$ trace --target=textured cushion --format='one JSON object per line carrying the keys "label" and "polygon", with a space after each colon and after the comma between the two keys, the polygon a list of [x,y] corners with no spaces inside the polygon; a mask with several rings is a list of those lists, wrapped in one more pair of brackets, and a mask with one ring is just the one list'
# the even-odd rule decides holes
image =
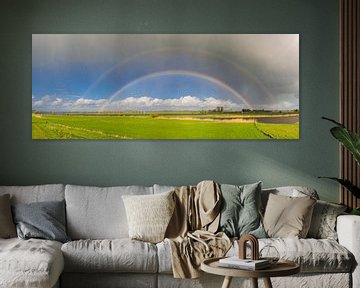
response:
{"label": "textured cushion", "polygon": [[337,218],[340,214],[344,213],[347,208],[345,206],[318,200],[314,207],[310,228],[307,237],[319,239],[330,239],[337,240],[336,226],[336,222]]}
{"label": "textured cushion", "polygon": [[156,244],[157,250],[158,261],[159,269],[158,267],[158,272],[164,274],[172,274],[171,249],[171,245],[170,247],[169,241],[163,241]]}
{"label": "textured cushion", "polygon": [[57,281],[63,269],[64,265],[63,256],[61,252],[61,243],[54,241],[36,239],[24,240],[16,238],[10,239],[0,239],[0,287],[16,287],[21,288],[26,287],[30,288],[49,287],[53,287]]}
{"label": "textured cushion", "polygon": [[[320,272],[329,273],[333,272],[337,273],[344,272],[350,272],[354,263],[353,255],[343,246],[334,240],[324,239],[315,239],[307,238],[309,239],[289,238],[269,238],[265,239],[259,239],[259,247],[260,251],[264,246],[274,246],[278,252],[281,259],[285,259],[293,261],[300,265],[302,273],[307,272],[311,273]],[[234,256],[238,251],[238,244],[236,241],[233,246],[228,252],[227,256]]]}
{"label": "textured cushion", "polygon": [[127,195],[123,196],[129,228],[129,238],[155,243],[159,242],[163,240],[168,225],[174,211],[175,203],[173,196],[173,191],[152,195]]}
{"label": "textured cushion", "polygon": [[[344,247],[339,244],[335,241],[327,239],[310,239],[288,238],[267,238],[265,239],[259,239],[259,248],[260,250],[266,245],[274,246],[280,254],[280,258],[294,261],[300,265],[302,273],[329,272],[339,273],[342,272],[350,272],[354,262],[353,255]],[[172,274],[171,255],[171,249],[168,241],[164,241],[157,244],[159,268],[159,274]],[[238,255],[239,248],[237,241],[234,241],[233,245],[226,255],[229,256],[233,256]],[[250,257],[250,249],[248,253]]]}
{"label": "textured cushion", "polygon": [[132,195],[153,194],[153,187],[130,186],[108,187],[104,188],[88,186],[67,185],[65,189],[66,208],[68,235],[73,239],[103,239],[128,238],[128,228],[125,209],[122,200],[122,195],[134,194]]}
{"label": "textured cushion", "polygon": [[37,238],[65,242],[70,240],[65,231],[65,205],[64,201],[50,201],[48,202],[37,202],[26,204],[15,204],[13,207],[14,220],[16,224],[18,236],[23,239]]}
{"label": "textured cushion", "polygon": [[295,197],[281,196],[270,193],[263,221],[266,232],[269,237],[281,237],[285,238],[292,237],[296,237],[305,238],[309,230],[312,213],[316,200],[308,196],[304,197]]}
{"label": "textured cushion", "polygon": [[220,220],[219,231],[225,232],[230,237],[239,237],[244,234],[250,233],[259,238],[267,237],[261,221],[260,211],[260,204],[261,182],[252,184],[240,186],[221,184],[222,198],[223,196],[222,207],[220,214]]}
{"label": "textured cushion", "polygon": [[270,194],[293,197],[303,197],[310,196],[310,197],[315,199],[319,199],[319,197],[315,189],[309,187],[299,186],[285,186],[281,187],[277,187],[273,188],[263,189],[261,193],[261,197],[262,211],[265,212],[266,205]]}
{"label": "textured cushion", "polygon": [[16,237],[16,231],[11,212],[10,196],[7,194],[0,196],[0,238],[9,238]]}
{"label": "textured cushion", "polygon": [[65,185],[60,184],[49,184],[45,185],[23,186],[0,186],[0,195],[9,194],[11,199],[11,204],[22,203],[27,203],[49,201],[59,201],[64,200]]}
{"label": "textured cushion", "polygon": [[65,271],[70,272],[120,272],[143,273],[155,273],[158,267],[157,262],[157,255],[156,247],[154,244],[128,239],[107,239],[103,240],[81,240],[68,242],[63,245],[61,249],[63,253],[65,261]]}

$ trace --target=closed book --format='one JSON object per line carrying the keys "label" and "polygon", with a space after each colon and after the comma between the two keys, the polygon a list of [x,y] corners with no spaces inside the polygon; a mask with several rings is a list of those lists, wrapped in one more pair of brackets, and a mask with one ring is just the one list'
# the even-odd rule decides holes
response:
{"label": "closed book", "polygon": [[258,260],[244,259],[240,259],[239,257],[236,256],[232,257],[219,259],[219,265],[223,267],[235,268],[242,269],[255,270],[264,269],[270,266],[271,266],[271,264],[269,260],[263,259]]}

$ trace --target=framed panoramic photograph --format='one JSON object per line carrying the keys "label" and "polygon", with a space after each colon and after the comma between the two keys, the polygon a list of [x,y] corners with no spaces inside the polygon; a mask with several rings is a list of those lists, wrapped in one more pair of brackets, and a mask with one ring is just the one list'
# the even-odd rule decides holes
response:
{"label": "framed panoramic photograph", "polygon": [[299,34],[32,34],[32,139],[299,139]]}

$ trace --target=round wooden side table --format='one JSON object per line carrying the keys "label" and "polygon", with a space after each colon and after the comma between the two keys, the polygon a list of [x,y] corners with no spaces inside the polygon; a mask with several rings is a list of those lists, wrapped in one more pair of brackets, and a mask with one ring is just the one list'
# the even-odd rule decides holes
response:
{"label": "round wooden side table", "polygon": [[225,276],[222,288],[229,288],[233,277],[250,278],[252,279],[253,287],[258,288],[258,278],[263,278],[264,282],[266,288],[272,288],[270,277],[274,277],[287,276],[299,273],[300,271],[300,266],[294,262],[286,260],[280,260],[269,268],[258,270],[249,270],[233,268],[224,267],[220,266],[218,260],[222,258],[211,258],[203,261],[201,265],[201,270],[208,273],[213,274]]}

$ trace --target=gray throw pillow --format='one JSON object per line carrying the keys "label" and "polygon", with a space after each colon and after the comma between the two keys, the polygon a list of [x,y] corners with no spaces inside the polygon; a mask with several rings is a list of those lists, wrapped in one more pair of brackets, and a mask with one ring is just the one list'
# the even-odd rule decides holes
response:
{"label": "gray throw pillow", "polygon": [[11,211],[10,197],[8,193],[4,195],[0,196],[0,238],[11,238],[16,237],[16,231],[12,216]]}
{"label": "gray throw pillow", "polygon": [[13,213],[19,239],[20,238],[25,239],[36,238],[59,241],[64,243],[70,240],[65,231],[65,201],[50,201],[48,202],[36,202],[28,204],[17,204],[13,206]]}
{"label": "gray throw pillow", "polygon": [[262,224],[260,213],[260,204],[261,182],[240,186],[224,184],[221,185],[222,198],[222,207],[220,217],[219,231],[225,232],[230,237],[240,237],[241,235],[250,233],[259,238],[266,238],[266,234]]}
{"label": "gray throw pillow", "polygon": [[310,228],[308,234],[308,238],[323,239],[328,239],[337,240],[336,221],[337,217],[345,212],[347,208],[346,206],[327,202],[318,200],[315,205],[312,217]]}

